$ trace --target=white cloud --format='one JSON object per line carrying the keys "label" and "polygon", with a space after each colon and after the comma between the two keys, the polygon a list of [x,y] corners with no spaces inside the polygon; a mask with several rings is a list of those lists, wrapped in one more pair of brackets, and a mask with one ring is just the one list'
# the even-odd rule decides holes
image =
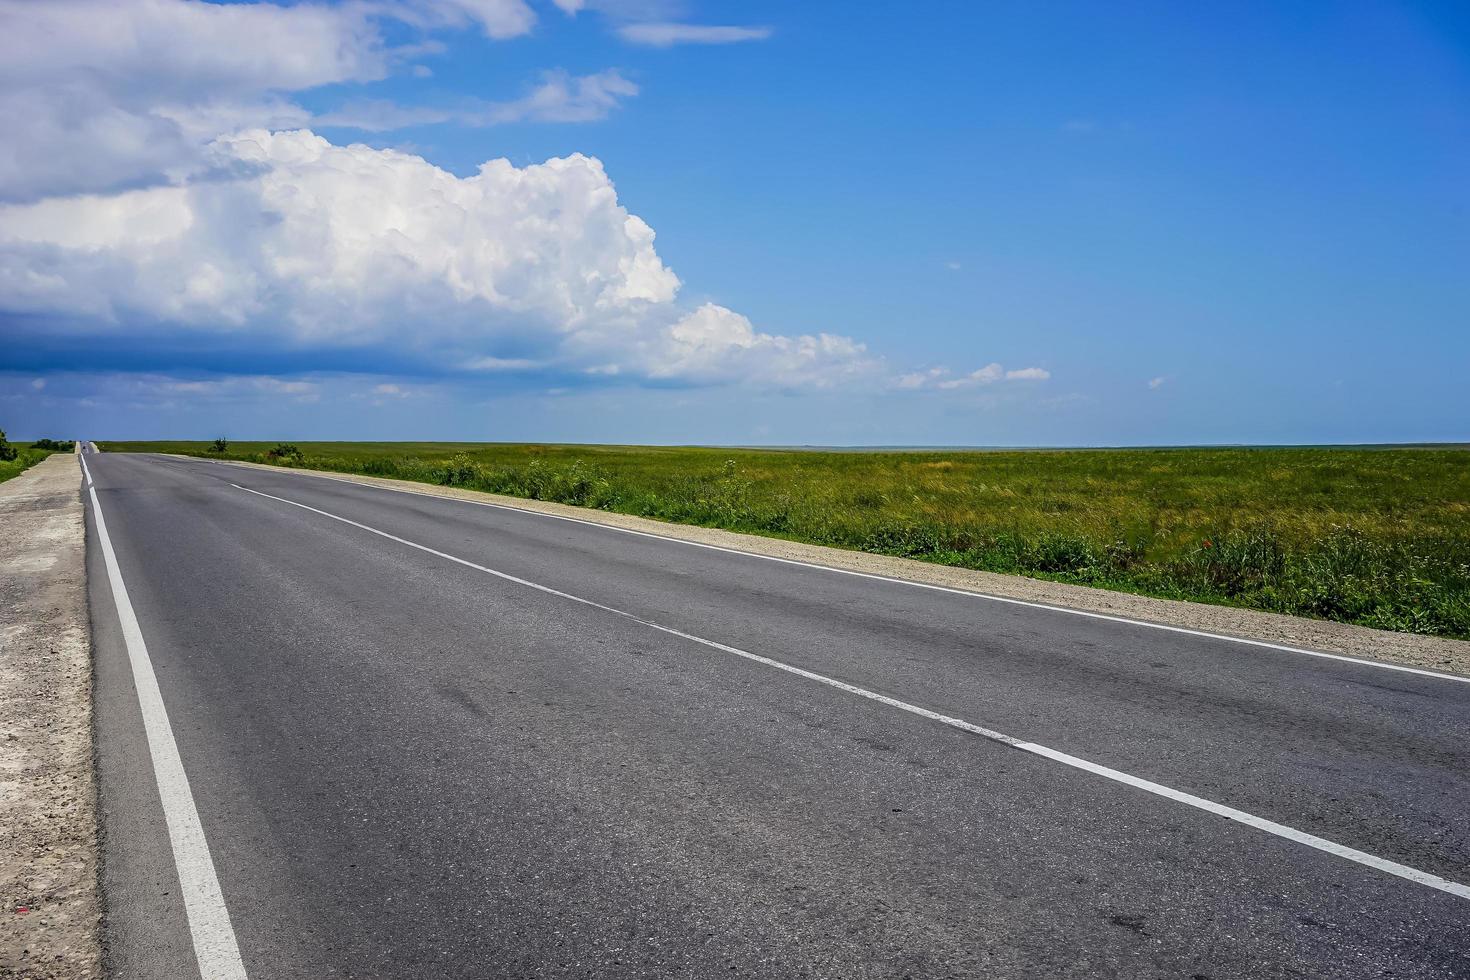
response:
{"label": "white cloud", "polygon": [[[480,124],[492,124],[517,121],[580,122],[602,119],[619,104],[619,99],[638,95],[638,87],[615,70],[575,78],[562,71],[548,72],[542,82],[525,98],[507,103],[492,103],[481,117]],[[468,121],[477,122],[472,116]]]}
{"label": "white cloud", "polygon": [[[434,47],[434,42],[390,44],[383,25],[393,21],[419,31],[478,29],[497,40],[529,32],[536,16],[525,0],[377,0],[339,4],[209,3],[185,0],[0,0],[0,186],[0,200],[30,200],[49,195],[102,191],[184,180],[205,167],[205,146],[218,135],[246,128],[292,129],[310,124],[311,115],[288,95],[330,84],[371,82],[385,77],[406,58]],[[570,121],[598,117],[631,91],[625,79],[606,73],[581,79],[551,76],[526,104],[503,103],[498,110],[523,119]]]}
{"label": "white cloud", "polygon": [[250,398],[261,395],[285,397],[303,403],[313,403],[319,400],[321,388],[318,382],[296,379],[287,379],[266,375],[239,375],[230,377],[182,380],[164,375],[137,375],[122,382],[124,389],[135,397],[167,398],[182,397],[209,399],[231,399]]}
{"label": "white cloud", "polygon": [[488,126],[519,122],[589,122],[604,118],[620,104],[620,99],[638,94],[638,87],[614,69],[575,78],[562,70],[544,73],[541,83],[525,96],[514,101],[470,103],[454,108],[409,106],[378,100],[352,102],[315,120],[317,124],[378,132],[414,126],[448,123],[464,126]]}
{"label": "white cloud", "polygon": [[336,109],[318,116],[312,121],[316,126],[346,128],[369,132],[386,132],[410,127],[448,123],[456,119],[456,111],[436,107],[405,105],[382,99],[360,99],[348,102]]}
{"label": "white cloud", "polygon": [[176,177],[197,168],[200,147],[229,126],[299,124],[305,113],[272,93],[382,77],[389,68],[389,54],[376,27],[361,5],[342,6],[246,4],[221,5],[177,0],[46,0],[0,0],[0,126],[7,135],[0,153],[0,197],[17,198],[109,188]]}
{"label": "white cloud", "polygon": [[703,25],[669,22],[650,22],[624,25],[617,30],[618,36],[631,43],[656,47],[666,47],[682,44],[724,44],[768,39],[772,33],[771,28],[755,26]]}
{"label": "white cloud", "polygon": [[947,369],[940,367],[921,372],[916,372],[905,374],[896,379],[897,387],[908,389],[918,389],[932,386],[937,381],[942,379],[949,373]]}
{"label": "white cloud", "polygon": [[314,400],[318,390],[317,385],[311,382],[299,381],[285,381],[273,378],[263,378],[257,380],[257,387],[269,391],[282,394],[296,396],[303,399]]}
{"label": "white cloud", "polygon": [[196,343],[239,344],[244,337],[255,350],[341,352],[368,350],[414,359],[443,371],[594,370],[646,378],[709,382],[746,379],[779,385],[829,385],[872,372],[876,366],[860,343],[832,334],[786,336],[757,332],[745,317],[710,303],[690,313],[675,303],[679,280],[656,255],[653,229],[623,208],[599,161],[579,154],[522,168],[494,159],[463,179],[403,152],[332,144],[309,132],[252,131],[212,143],[208,156],[215,170],[237,177],[0,207],[0,310],[55,317],[56,329],[94,336],[130,337],[138,323],[161,326]]}
{"label": "white cloud", "polygon": [[520,36],[530,32],[536,21],[535,13],[524,0],[400,0],[385,5],[384,9],[396,19],[428,28],[445,26],[458,27],[467,22],[476,23],[486,36],[497,40]]}
{"label": "white cloud", "polygon": [[978,385],[988,385],[1005,379],[1005,371],[999,363],[992,363],[958,378],[948,378],[937,382],[935,386],[942,390],[947,390]]}
{"label": "white cloud", "polygon": [[203,331],[275,324],[298,340],[363,341],[397,329],[395,315],[476,307],[474,316],[500,311],[570,326],[643,302],[669,302],[679,283],[653,253],[653,230],[621,207],[599,161],[578,155],[520,169],[497,159],[463,180],[408,154],[359,146],[337,147],[311,133],[251,131],[215,142],[210,153],[221,169],[242,168],[247,176],[102,196],[54,199],[0,208],[0,283],[9,309],[77,313],[119,322],[141,318],[192,323]]}
{"label": "white cloud", "polygon": [[35,390],[41,390],[45,388],[47,381],[43,378],[36,378],[31,381],[31,387]]}
{"label": "white cloud", "polygon": [[945,268],[951,271],[959,271],[962,267],[961,263],[957,261],[952,260],[945,263]]}
{"label": "white cloud", "polygon": [[714,303],[706,303],[673,324],[666,334],[667,341],[648,351],[642,368],[653,377],[672,377],[693,380],[727,380],[733,378],[747,378],[784,386],[826,387],[875,373],[880,367],[861,344],[849,338],[825,333],[792,337],[758,332],[747,317]]}
{"label": "white cloud", "polygon": [[523,358],[506,358],[487,356],[473,358],[462,365],[466,370],[477,372],[515,372],[532,370],[547,366],[542,363],[534,360]]}
{"label": "white cloud", "polygon": [[999,382],[1048,380],[1051,373],[1043,368],[1033,367],[1008,370],[998,363],[990,363],[965,375],[954,377],[948,368],[939,367],[903,375],[896,379],[897,387],[907,389],[923,389],[952,390],[990,385]]}
{"label": "white cloud", "polygon": [[131,90],[168,98],[185,97],[198,86],[227,90],[301,89],[347,79],[379,76],[385,67],[383,42],[360,6],[331,7],[309,4],[286,7],[262,3],[220,5],[182,0],[48,0],[42,4],[26,0],[2,0],[0,10],[0,77],[29,85],[68,82],[81,73],[94,74]]}
{"label": "white cloud", "polygon": [[1168,378],[1161,376],[1151,379],[1147,384],[1147,387],[1151,390],[1156,390],[1165,384]]}

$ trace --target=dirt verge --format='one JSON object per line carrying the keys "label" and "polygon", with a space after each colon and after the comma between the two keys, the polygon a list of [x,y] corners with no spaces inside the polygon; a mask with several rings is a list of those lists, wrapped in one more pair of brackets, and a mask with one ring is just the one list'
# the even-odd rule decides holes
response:
{"label": "dirt verge", "polygon": [[81,472],[77,455],[55,454],[0,486],[0,713],[0,971],[0,978],[35,980],[88,980],[102,977],[95,786],[93,776],[90,634],[86,597],[84,516],[80,492]]}
{"label": "dirt verge", "polygon": [[[720,530],[684,525],[566,505],[392,479],[292,468],[290,472],[328,479],[391,487],[452,498],[485,501],[525,510],[562,516],[747,552],[1009,598],[1319,651],[1407,665],[1424,669],[1470,675],[1470,642],[1388,631],[1246,609],[1147,597],[1088,587],[978,571]],[[229,460],[230,465],[276,471],[284,468]]]}

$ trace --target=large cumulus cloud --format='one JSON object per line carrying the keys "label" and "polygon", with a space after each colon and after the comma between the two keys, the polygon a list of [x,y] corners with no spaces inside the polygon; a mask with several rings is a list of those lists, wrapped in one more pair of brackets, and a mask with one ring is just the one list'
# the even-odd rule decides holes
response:
{"label": "large cumulus cloud", "polygon": [[863,375],[875,367],[860,343],[833,335],[789,337],[758,332],[744,317],[711,303],[689,312],[676,302],[680,282],[655,253],[653,229],[623,207],[599,160],[577,154],[522,168],[494,159],[463,179],[405,152],[332,144],[307,131],[254,130],[217,140],[208,148],[211,178],[105,195],[63,197],[0,207],[0,306],[10,313],[56,316],[56,329],[91,334],[128,334],[149,323],[196,336],[248,336],[252,343],[315,352],[317,366],[331,368],[333,352],[376,346],[445,372],[539,369],[606,377],[705,382],[748,378],[779,385],[820,385]]}

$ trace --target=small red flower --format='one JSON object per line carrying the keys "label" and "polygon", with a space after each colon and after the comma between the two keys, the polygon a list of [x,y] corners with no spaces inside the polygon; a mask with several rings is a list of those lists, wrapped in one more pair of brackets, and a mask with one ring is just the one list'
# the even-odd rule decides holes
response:
{"label": "small red flower", "polygon": [[1208,539],[1203,539],[1203,547],[1207,549],[1212,547],[1212,542]]}

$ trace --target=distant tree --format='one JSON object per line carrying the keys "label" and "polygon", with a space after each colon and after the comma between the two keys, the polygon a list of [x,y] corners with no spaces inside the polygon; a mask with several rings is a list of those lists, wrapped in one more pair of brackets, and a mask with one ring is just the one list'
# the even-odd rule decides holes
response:
{"label": "distant tree", "polygon": [[43,438],[33,442],[31,448],[49,450],[63,452],[71,452],[74,448],[74,442],[65,440],[54,440],[47,438]]}
{"label": "distant tree", "polygon": [[8,443],[4,430],[0,430],[0,461],[11,461],[16,459],[19,451]]}
{"label": "distant tree", "polygon": [[227,451],[228,447],[228,441],[223,436],[215,439],[209,449],[210,452],[219,453],[223,453]]}

